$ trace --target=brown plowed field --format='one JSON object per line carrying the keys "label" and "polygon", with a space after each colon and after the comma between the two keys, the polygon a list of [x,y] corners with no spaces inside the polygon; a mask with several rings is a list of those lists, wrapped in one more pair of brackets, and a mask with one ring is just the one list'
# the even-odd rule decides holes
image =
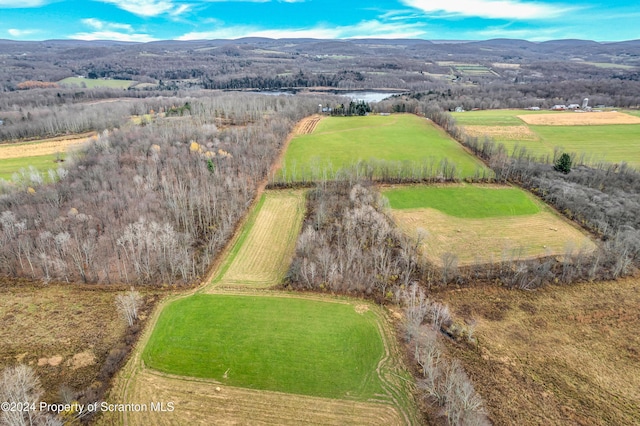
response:
{"label": "brown plowed field", "polygon": [[318,115],[314,115],[305,118],[300,122],[296,128],[295,133],[297,135],[311,134],[315,129],[317,125],[323,117]]}
{"label": "brown plowed field", "polygon": [[582,232],[550,211],[543,211],[534,215],[473,219],[452,217],[434,209],[427,209],[393,210],[393,217],[401,228],[411,235],[415,235],[421,229],[427,231],[422,247],[426,257],[432,263],[440,265],[443,254],[449,252],[457,255],[460,265],[501,261],[503,256],[521,258],[532,258],[548,255],[564,255],[568,245],[576,251],[583,247],[588,251],[595,249],[595,244]]}
{"label": "brown plowed field", "polygon": [[534,114],[518,115],[517,117],[529,125],[571,126],[586,125],[628,124],[640,124],[640,117],[637,117],[623,113],[617,112],[587,112],[581,113],[567,112],[559,114],[558,113],[548,114]]}

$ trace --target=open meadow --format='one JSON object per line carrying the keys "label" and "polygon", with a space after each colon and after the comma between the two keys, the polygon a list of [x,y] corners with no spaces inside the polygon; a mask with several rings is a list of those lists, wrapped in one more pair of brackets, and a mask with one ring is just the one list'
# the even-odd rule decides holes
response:
{"label": "open meadow", "polygon": [[440,162],[446,158],[450,165],[455,163],[459,177],[474,176],[478,170],[486,170],[481,162],[469,154],[443,131],[432,124],[429,120],[408,114],[396,114],[389,116],[337,117],[327,117],[319,121],[311,133],[297,136],[290,143],[281,166],[280,174],[293,181],[315,179],[325,176],[330,177],[341,168],[351,166],[359,161],[382,160],[390,162],[419,163],[433,164],[434,170],[439,168]]}
{"label": "open meadow", "polygon": [[567,286],[547,286],[532,292],[510,290],[488,286],[447,291],[437,296],[450,306],[456,320],[476,323],[477,348],[462,347],[455,344],[448,344],[451,354],[461,361],[487,405],[490,418],[494,424],[538,425],[542,424],[617,425],[636,425],[640,419],[640,335],[636,332],[640,326],[640,283],[636,277],[612,282],[589,283]]}
{"label": "open meadow", "polygon": [[457,122],[469,135],[481,138],[487,136],[493,138],[496,142],[503,143],[510,153],[514,153],[517,147],[525,147],[527,151],[538,156],[552,156],[556,148],[579,157],[583,155],[586,162],[606,161],[611,162],[626,162],[636,167],[640,166],[640,119],[637,113],[607,112],[593,112],[587,113],[511,110],[487,110],[452,114]]}
{"label": "open meadow", "polygon": [[570,249],[575,253],[579,250],[591,251],[596,247],[587,235],[532,196],[518,188],[493,185],[463,185],[426,186],[417,185],[401,187],[384,187],[382,193],[389,199],[393,217],[399,227],[409,235],[420,239],[424,255],[432,263],[440,265],[445,254],[456,254],[460,265],[498,262],[504,259],[521,259],[564,254]]}

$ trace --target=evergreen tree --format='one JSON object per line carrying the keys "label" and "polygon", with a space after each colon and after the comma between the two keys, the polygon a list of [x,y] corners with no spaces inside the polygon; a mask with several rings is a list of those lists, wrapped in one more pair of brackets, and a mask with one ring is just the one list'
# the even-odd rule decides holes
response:
{"label": "evergreen tree", "polygon": [[571,171],[572,161],[570,155],[566,153],[563,153],[556,161],[554,167],[554,169],[561,172],[565,174],[567,174]]}

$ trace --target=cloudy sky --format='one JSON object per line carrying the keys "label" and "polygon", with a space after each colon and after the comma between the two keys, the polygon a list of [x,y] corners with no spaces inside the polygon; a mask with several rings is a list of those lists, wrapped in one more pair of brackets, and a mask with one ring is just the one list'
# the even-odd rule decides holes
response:
{"label": "cloudy sky", "polygon": [[320,38],[417,38],[437,40],[466,40],[500,38],[519,38],[534,41],[571,38],[611,41],[640,39],[640,2],[636,0],[395,0],[253,0],[237,1],[215,0],[0,0],[0,39],[29,40],[61,39],[112,40],[145,42],[166,39],[189,40],[257,36],[275,38],[301,37]]}

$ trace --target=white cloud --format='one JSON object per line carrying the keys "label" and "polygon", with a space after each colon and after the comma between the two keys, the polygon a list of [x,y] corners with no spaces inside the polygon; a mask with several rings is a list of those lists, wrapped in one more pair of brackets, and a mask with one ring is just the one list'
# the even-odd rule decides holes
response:
{"label": "white cloud", "polygon": [[40,7],[50,2],[47,0],[0,0],[0,8],[27,8]]}
{"label": "white cloud", "polygon": [[38,30],[30,29],[8,29],[7,32],[13,37],[20,38],[35,34],[39,32]]}
{"label": "white cloud", "polygon": [[69,36],[68,38],[88,41],[99,40],[106,40],[130,42],[149,42],[159,40],[147,34],[127,33],[121,33],[116,31],[104,30],[106,31],[85,32],[77,33]]}
{"label": "white cloud", "polygon": [[132,32],[133,30],[132,26],[128,24],[114,23],[102,21],[98,19],[94,18],[82,19],[81,22],[87,26],[97,30],[109,29],[110,30],[122,30]]}
{"label": "white cloud", "polygon": [[245,37],[263,37],[276,39],[287,38],[345,39],[350,38],[413,38],[424,34],[421,24],[411,24],[383,23],[376,20],[364,21],[352,26],[341,26],[335,27],[319,26],[312,28],[296,28],[264,29],[248,26],[239,26],[221,27],[212,31],[192,32],[176,38],[180,40],[217,39],[233,39]]}
{"label": "white cloud", "polygon": [[410,6],[428,13],[442,13],[455,15],[470,16],[494,19],[516,19],[520,20],[535,19],[542,19],[556,17],[565,13],[571,10],[571,8],[565,7],[561,7],[538,2],[525,2],[517,0],[448,0],[444,1],[440,0],[401,0],[405,5]]}
{"label": "white cloud", "polygon": [[119,8],[137,15],[147,17],[151,17],[161,15],[167,13],[171,14],[182,13],[190,8],[186,5],[177,5],[171,0],[99,0],[105,3],[113,4]]}
{"label": "white cloud", "polygon": [[108,40],[132,42],[148,42],[158,40],[146,33],[136,33],[134,29],[131,25],[127,24],[109,22],[94,18],[89,18],[81,20],[84,25],[95,31],[89,32],[82,32],[71,35],[69,38],[89,41],[94,40]]}

